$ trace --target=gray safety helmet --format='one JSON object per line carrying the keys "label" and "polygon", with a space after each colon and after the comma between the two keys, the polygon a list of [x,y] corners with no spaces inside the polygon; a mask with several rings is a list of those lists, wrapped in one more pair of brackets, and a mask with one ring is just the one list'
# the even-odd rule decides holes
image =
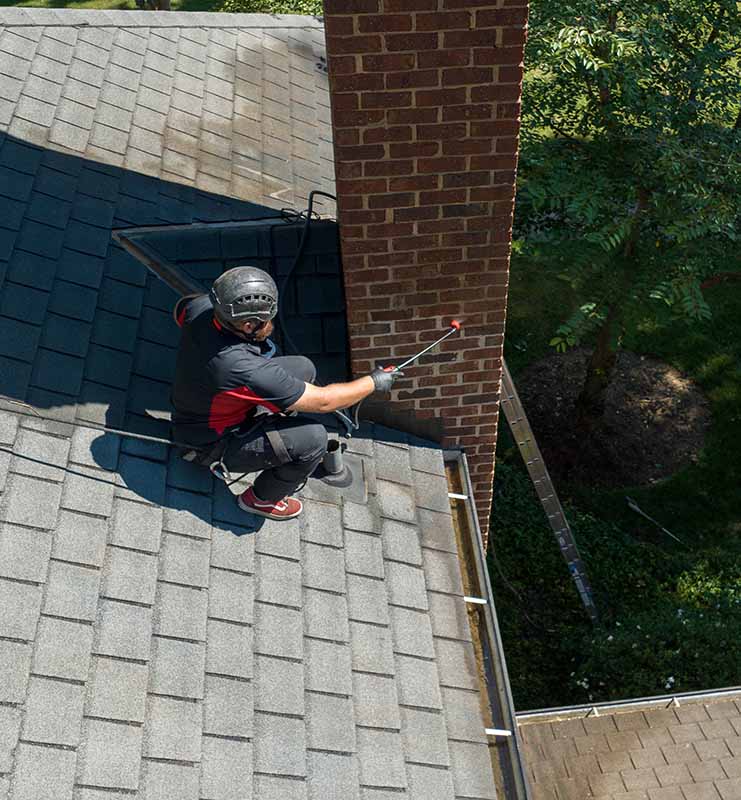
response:
{"label": "gray safety helmet", "polygon": [[238,327],[245,322],[266,322],[274,318],[278,309],[278,289],[272,277],[264,271],[256,267],[248,266],[239,266],[228,270],[215,280],[210,291],[210,297],[217,319],[223,324]]}

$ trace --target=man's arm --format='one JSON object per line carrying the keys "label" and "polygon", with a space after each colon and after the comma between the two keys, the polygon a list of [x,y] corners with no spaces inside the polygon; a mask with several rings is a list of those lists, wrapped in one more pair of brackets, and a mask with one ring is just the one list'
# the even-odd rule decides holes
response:
{"label": "man's arm", "polygon": [[286,410],[293,411],[320,413],[329,413],[339,409],[349,407],[364,399],[375,391],[375,384],[371,376],[365,376],[356,380],[345,383],[337,383],[322,387],[306,383],[304,391],[300,398]]}
{"label": "man's arm", "polygon": [[337,383],[322,387],[306,383],[303,393],[300,398],[286,410],[293,411],[300,411],[318,413],[328,413],[354,405],[367,397],[375,391],[386,393],[390,392],[395,380],[404,374],[396,370],[388,371],[377,367],[370,375],[345,383]]}

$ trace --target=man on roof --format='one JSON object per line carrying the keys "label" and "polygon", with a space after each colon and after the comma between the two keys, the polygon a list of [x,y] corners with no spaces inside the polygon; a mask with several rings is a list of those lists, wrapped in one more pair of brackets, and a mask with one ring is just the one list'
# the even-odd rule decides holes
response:
{"label": "man on roof", "polygon": [[389,392],[400,373],[375,369],[371,374],[349,382],[315,386],[316,371],[313,362],[304,356],[270,357],[273,349],[269,342],[278,308],[278,288],[270,275],[257,267],[241,266],[226,271],[214,283],[209,294],[182,297],[175,305],[174,318],[182,330],[172,394],[174,439],[193,447],[182,457],[206,466],[226,468],[227,473],[239,474],[262,470],[254,482],[236,501],[242,510],[278,521],[297,517],[303,509],[301,501],[290,495],[303,485],[322,460],[327,448],[327,433],[323,425],[291,412],[327,413],[354,405],[374,392]]}

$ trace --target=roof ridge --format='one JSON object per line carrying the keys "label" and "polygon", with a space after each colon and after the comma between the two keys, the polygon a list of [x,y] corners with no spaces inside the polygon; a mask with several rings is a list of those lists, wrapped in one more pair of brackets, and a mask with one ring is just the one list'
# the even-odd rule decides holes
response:
{"label": "roof ridge", "polygon": [[170,11],[172,12],[127,10],[23,8],[6,7],[0,9],[0,27],[26,27],[40,25],[51,27],[104,27],[191,28],[236,28],[240,29],[293,28],[323,28],[323,17],[287,14],[280,15],[248,13]]}

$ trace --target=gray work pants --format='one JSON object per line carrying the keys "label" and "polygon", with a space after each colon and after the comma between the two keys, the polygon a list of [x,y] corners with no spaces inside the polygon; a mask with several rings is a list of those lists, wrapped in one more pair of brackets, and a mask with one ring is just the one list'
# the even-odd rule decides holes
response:
{"label": "gray work pants", "polygon": [[[254,483],[254,492],[262,501],[276,502],[289,495],[301,486],[322,460],[327,448],[327,432],[323,425],[301,416],[287,417],[275,415],[264,426],[250,435],[240,438],[238,434],[231,439],[226,449],[223,460],[230,473],[237,474],[262,470]],[[307,383],[312,383],[316,377],[315,367],[309,359],[302,356],[285,356],[272,359],[288,372]],[[290,461],[282,463],[281,454],[276,453],[264,430],[269,426],[278,432]]]}

